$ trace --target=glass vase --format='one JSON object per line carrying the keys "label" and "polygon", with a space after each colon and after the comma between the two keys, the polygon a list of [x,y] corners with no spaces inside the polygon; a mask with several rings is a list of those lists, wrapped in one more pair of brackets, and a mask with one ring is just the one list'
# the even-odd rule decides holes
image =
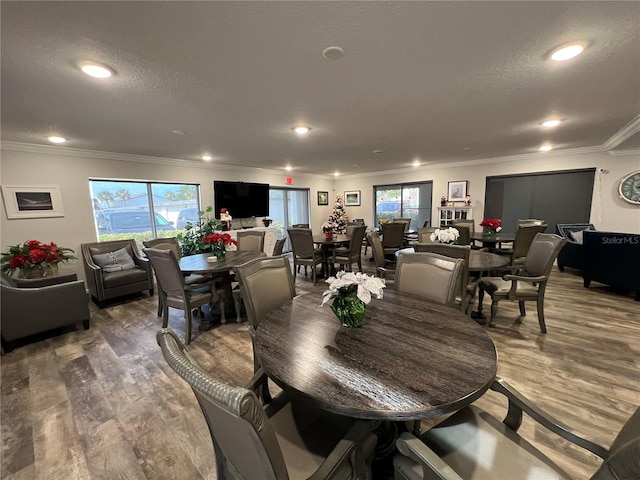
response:
{"label": "glass vase", "polygon": [[223,247],[215,250],[215,255],[219,262],[225,259],[226,255],[226,249]]}
{"label": "glass vase", "polygon": [[485,227],[485,235],[489,237],[495,237],[497,233],[498,232],[494,229],[487,227]]}
{"label": "glass vase", "polygon": [[341,322],[343,327],[360,327],[364,324],[366,304],[358,298],[356,293],[351,293],[335,297],[330,307]]}

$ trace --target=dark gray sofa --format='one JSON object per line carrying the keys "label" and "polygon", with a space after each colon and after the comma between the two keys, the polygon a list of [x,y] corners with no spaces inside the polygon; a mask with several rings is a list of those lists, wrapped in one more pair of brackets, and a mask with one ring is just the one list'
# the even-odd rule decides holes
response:
{"label": "dark gray sofa", "polygon": [[589,287],[590,283],[594,281],[629,291],[634,292],[636,301],[640,301],[640,234],[594,231],[586,230],[584,234],[584,267],[583,272],[584,286]]}
{"label": "dark gray sofa", "polygon": [[3,348],[7,352],[13,349],[17,340],[25,337],[57,328],[81,322],[86,330],[90,327],[89,297],[86,291],[84,282],[78,281],[75,273],[30,280],[11,278],[3,273],[0,282],[1,298],[0,309],[2,322],[1,329]]}
{"label": "dark gray sofa", "polygon": [[584,266],[584,251],[583,244],[576,241],[572,234],[575,232],[580,232],[586,230],[596,230],[593,224],[581,223],[576,223],[572,224],[556,224],[556,233],[567,240],[567,242],[558,255],[557,262],[560,271],[564,271],[565,267],[575,268],[573,269],[583,270]]}

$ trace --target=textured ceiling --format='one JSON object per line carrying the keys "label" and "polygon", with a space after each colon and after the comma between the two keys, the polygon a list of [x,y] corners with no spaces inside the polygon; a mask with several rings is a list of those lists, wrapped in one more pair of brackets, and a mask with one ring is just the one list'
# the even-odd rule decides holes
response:
{"label": "textured ceiling", "polygon": [[[215,163],[270,168],[292,165],[295,173],[329,174],[335,171],[348,174],[404,168],[416,159],[428,164],[533,153],[546,140],[561,150],[602,145],[640,113],[640,1],[537,2],[129,2],[1,2],[1,140],[45,145],[48,132],[56,131],[69,138],[68,147],[202,162],[200,155],[210,151]],[[584,55],[562,64],[546,59],[554,47],[577,39],[590,43]],[[117,74],[109,80],[93,80],[76,69],[82,60],[96,60],[111,66]],[[346,53],[340,61],[324,60],[322,50],[331,45],[340,45]],[[555,130],[541,129],[539,123],[553,114],[566,120]],[[313,128],[306,138],[297,137],[290,128],[301,122]],[[171,133],[173,129],[186,132],[181,137]]]}

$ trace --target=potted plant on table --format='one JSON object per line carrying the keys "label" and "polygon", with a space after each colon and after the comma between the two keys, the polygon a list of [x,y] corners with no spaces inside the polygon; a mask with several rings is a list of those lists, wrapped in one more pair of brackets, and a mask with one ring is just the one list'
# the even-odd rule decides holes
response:
{"label": "potted plant on table", "polygon": [[457,244],[460,234],[457,228],[449,227],[445,229],[437,229],[430,235],[430,239],[432,242],[436,242],[447,244]]}
{"label": "potted plant on table", "polygon": [[383,298],[383,288],[385,288],[385,280],[380,278],[367,275],[360,272],[356,273],[352,272],[339,271],[335,277],[329,277],[325,282],[329,284],[329,289],[323,293],[322,305],[326,304],[333,298],[334,300],[330,306],[335,315],[339,318],[343,326],[348,327],[359,327],[364,324],[365,314],[365,307],[371,300],[372,296],[379,299]]}
{"label": "potted plant on table", "polygon": [[502,230],[501,223],[501,219],[497,218],[491,219],[484,219],[480,224],[483,228],[486,235],[491,237],[495,235]]}
{"label": "potted plant on table", "polygon": [[3,272],[12,273],[18,271],[23,278],[38,278],[57,275],[58,271],[58,263],[65,262],[78,258],[73,255],[74,251],[70,248],[60,247],[54,242],[44,243],[37,240],[28,240],[27,242],[9,247],[9,250],[1,255],[0,265]]}
{"label": "potted plant on table", "polygon": [[212,244],[204,241],[204,238],[222,229],[222,223],[214,217],[212,206],[207,206],[206,209],[198,212],[198,220],[194,223],[189,222],[184,226],[185,231],[177,234],[176,237],[180,245],[182,255],[187,256],[201,253],[212,252]]}

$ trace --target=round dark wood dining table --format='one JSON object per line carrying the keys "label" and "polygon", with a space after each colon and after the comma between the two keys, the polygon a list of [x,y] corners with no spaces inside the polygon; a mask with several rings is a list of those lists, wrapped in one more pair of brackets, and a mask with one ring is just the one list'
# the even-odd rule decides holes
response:
{"label": "round dark wood dining table", "polygon": [[[484,272],[500,268],[507,265],[509,262],[509,257],[485,251],[477,250],[471,250],[469,258],[469,271],[476,272]],[[396,251],[396,256],[406,252],[411,253],[415,252],[413,246]]]}
{"label": "round dark wood dining table", "polygon": [[331,255],[334,248],[341,246],[347,246],[350,242],[350,237],[343,234],[334,234],[329,240],[326,236],[323,232],[323,234],[315,234],[312,236],[314,245],[320,245],[322,249],[323,255],[322,271],[319,275],[327,277],[333,273],[329,263],[329,258]]}
{"label": "round dark wood dining table", "polygon": [[503,243],[512,243],[515,239],[515,234],[499,233],[495,235],[491,236],[487,235],[482,232],[475,232],[470,235],[471,241],[478,241],[482,242],[482,247],[494,247]]}
{"label": "round dark wood dining table", "polygon": [[[234,266],[240,265],[254,259],[267,256],[264,252],[250,251],[227,251],[226,255],[224,259],[213,262],[208,261],[208,257],[216,257],[213,253],[204,253],[181,257],[179,260],[179,265],[180,269],[183,273],[190,274],[195,273],[204,275],[219,276],[222,280],[225,292],[225,316],[228,318],[235,316],[235,312],[234,303],[232,297],[232,289],[231,285],[232,277],[231,271]],[[212,327],[214,322],[213,318],[208,316],[200,320],[199,330],[208,330]]]}
{"label": "round dark wood dining table", "polygon": [[417,420],[437,416],[458,410],[477,399],[489,388],[496,374],[497,356],[493,342],[485,330],[458,310],[415,296],[387,290],[383,299],[374,299],[367,305],[365,325],[360,328],[343,328],[328,305],[320,308],[321,296],[316,293],[301,295],[270,312],[260,324],[255,335],[255,352],[265,373],[284,390],[308,400],[323,410],[355,418],[394,421]]}

